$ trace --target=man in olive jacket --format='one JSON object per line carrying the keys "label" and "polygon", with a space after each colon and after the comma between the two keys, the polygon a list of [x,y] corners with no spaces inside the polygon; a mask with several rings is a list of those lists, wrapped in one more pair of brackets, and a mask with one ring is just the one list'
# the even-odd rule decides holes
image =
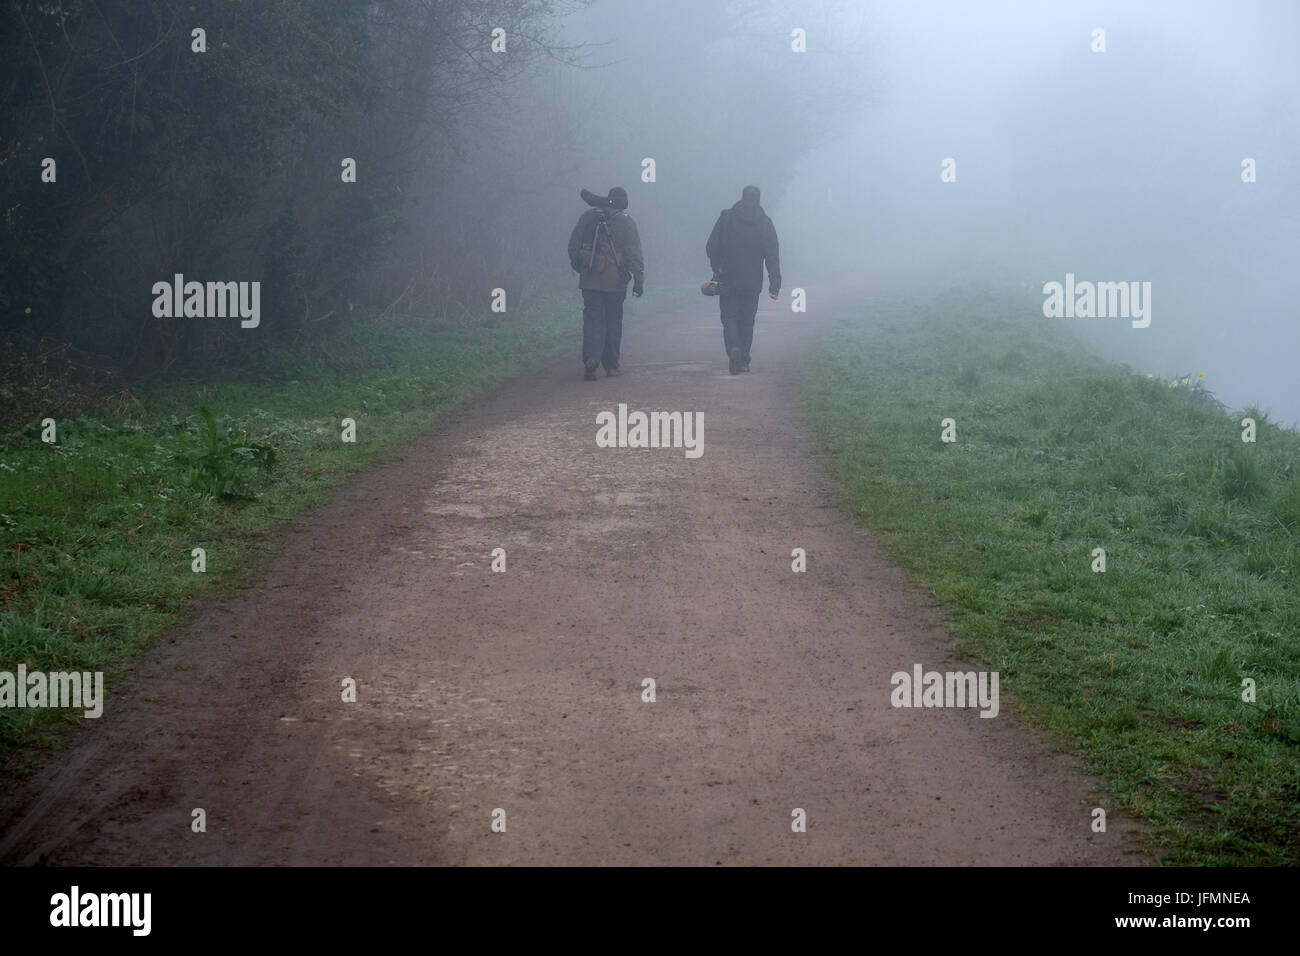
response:
{"label": "man in olive jacket", "polygon": [[583,297],[583,342],[584,380],[597,380],[597,368],[603,364],[607,376],[619,375],[622,322],[627,282],[633,280],[632,296],[639,297],[643,294],[643,256],[636,224],[626,212],[629,197],[623,188],[614,186],[604,198],[582,189],[582,197],[593,207],[581,215],[568,242],[569,263],[580,276],[579,286]]}
{"label": "man in olive jacket", "polygon": [[721,288],[719,299],[725,349],[729,359],[729,370],[732,375],[749,371],[756,310],[762,289],[764,262],[767,269],[770,298],[778,298],[781,286],[778,239],[773,223],[759,204],[760,194],[758,186],[744,186],[741,200],[721,213],[707,241],[706,253]]}

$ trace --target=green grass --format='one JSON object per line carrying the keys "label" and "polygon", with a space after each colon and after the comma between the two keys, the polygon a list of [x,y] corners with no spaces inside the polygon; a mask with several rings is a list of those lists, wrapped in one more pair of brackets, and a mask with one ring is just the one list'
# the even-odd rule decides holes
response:
{"label": "green grass", "polygon": [[[184,620],[191,597],[232,587],[275,542],[266,532],[302,509],[321,501],[331,486],[374,461],[378,453],[425,430],[438,414],[482,389],[517,375],[546,355],[566,346],[574,351],[574,376],[579,375],[580,309],[575,297],[540,303],[531,310],[439,328],[409,317],[359,326],[302,348],[259,355],[241,370],[237,381],[193,381],[153,387],[140,392],[141,406],[125,414],[57,422],[57,444],[42,443],[39,423],[0,437],[0,670],[104,670],[108,709],[115,685],[135,655],[162,631]],[[36,752],[57,745],[64,723],[82,719],[78,710],[0,708],[0,761],[11,778],[29,772]],[[343,443],[340,424],[345,417],[356,421],[356,442]],[[206,549],[206,572],[192,571],[193,548]]]}
{"label": "green grass", "polygon": [[[1300,434],[1273,426],[1258,409],[1233,415],[1181,383],[1177,388],[1093,357],[1029,302],[970,288],[926,302],[895,303],[825,330],[809,361],[804,406],[846,487],[847,506],[946,607],[962,653],[995,669],[1027,720],[1058,733],[1112,793],[1113,805],[1141,819],[1151,848],[1165,864],[1298,864],[1300,855]],[[1240,420],[1249,414],[1259,423],[1256,444],[1242,443]],[[955,418],[957,442],[941,442],[941,418]],[[1106,549],[1106,572],[1092,571],[1094,548]],[[1242,701],[1244,677],[1256,682],[1256,702]]]}

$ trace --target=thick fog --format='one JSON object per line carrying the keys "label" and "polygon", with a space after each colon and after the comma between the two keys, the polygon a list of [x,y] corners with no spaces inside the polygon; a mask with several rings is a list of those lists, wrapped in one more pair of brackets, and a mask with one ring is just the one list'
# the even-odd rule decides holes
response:
{"label": "thick fog", "polygon": [[[1296,308],[1289,279],[1300,243],[1296,121],[1300,8],[1291,3],[828,3],[638,4],[613,0],[572,15],[569,31],[595,69],[579,74],[584,109],[600,117],[575,155],[575,184],[627,186],[646,243],[649,276],[704,266],[702,245],[714,216],[753,181],[781,234],[787,286],[807,286],[814,305],[818,284],[859,285],[863,292],[918,292],[969,279],[1029,285],[1029,309],[1040,309],[1046,281],[1151,282],[1150,326],[1135,329],[1126,318],[1053,318],[1136,371],[1169,377],[1204,371],[1209,389],[1236,408],[1257,401],[1287,423],[1300,418]],[[656,182],[640,182],[641,158],[655,158]],[[806,53],[790,49],[795,28],[806,31]],[[1253,160],[1256,182],[1243,182],[1243,160]]]}
{"label": "thick fog", "polygon": [[[80,33],[72,46],[54,17],[3,34],[10,160],[0,164],[6,196],[0,325],[33,340],[46,335],[86,351],[85,363],[142,376],[238,363],[242,354],[391,314],[446,320],[484,315],[491,290],[503,288],[512,307],[574,294],[564,243],[583,206],[577,191],[626,187],[645,250],[647,297],[633,311],[660,309],[708,277],[703,245],[719,212],[754,183],[781,236],[785,289],[806,288],[812,310],[850,292],[921,294],[962,281],[1007,283],[1024,291],[1024,309],[1041,310],[1046,282],[1151,283],[1149,326],[1135,329],[1126,318],[1054,318],[1140,372],[1169,377],[1204,371],[1208,387],[1233,407],[1258,402],[1289,423],[1300,418],[1291,276],[1300,225],[1296,154],[1298,6],[1292,2],[851,2],[836,0],[394,0],[384,4],[269,6],[252,30],[240,6],[217,5],[206,12],[214,50],[191,54],[190,28],[161,6],[107,17],[67,13]],[[262,281],[268,318],[257,337],[235,327],[149,315],[150,287],[177,274]],[[62,102],[51,115],[46,73],[60,76]],[[340,164],[355,163],[355,176],[340,189]]]}

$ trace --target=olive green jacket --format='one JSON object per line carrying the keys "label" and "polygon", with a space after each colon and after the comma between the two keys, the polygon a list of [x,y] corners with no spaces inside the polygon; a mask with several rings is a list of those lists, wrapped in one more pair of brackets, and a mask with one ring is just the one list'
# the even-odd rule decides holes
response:
{"label": "olive green jacket", "polygon": [[606,222],[600,223],[601,210],[589,209],[581,215],[571,235],[568,246],[569,263],[580,276],[579,288],[612,292],[625,291],[629,279],[634,280],[634,287],[639,288],[643,283],[643,261],[641,245],[635,222],[622,210],[605,210]]}

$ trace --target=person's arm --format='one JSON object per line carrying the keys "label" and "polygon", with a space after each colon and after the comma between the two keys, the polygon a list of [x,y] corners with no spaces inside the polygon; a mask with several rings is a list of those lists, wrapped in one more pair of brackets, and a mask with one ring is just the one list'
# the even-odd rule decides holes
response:
{"label": "person's arm", "polygon": [[582,249],[589,228],[587,222],[589,217],[587,213],[583,213],[579,218],[571,234],[568,245],[568,254],[571,267],[578,272],[582,272],[586,264],[582,258]]}
{"label": "person's arm", "polygon": [[722,229],[725,213],[719,216],[706,243],[706,253],[715,276],[720,274],[721,263]]}
{"label": "person's arm", "polygon": [[769,218],[767,225],[767,239],[765,245],[764,257],[769,280],[769,295],[774,298],[778,297],[782,284],[782,280],[779,262],[779,244],[774,225]]}
{"label": "person's arm", "polygon": [[627,217],[625,260],[625,268],[631,274],[633,281],[633,295],[640,297],[643,292],[643,254],[637,227],[631,217]]}

